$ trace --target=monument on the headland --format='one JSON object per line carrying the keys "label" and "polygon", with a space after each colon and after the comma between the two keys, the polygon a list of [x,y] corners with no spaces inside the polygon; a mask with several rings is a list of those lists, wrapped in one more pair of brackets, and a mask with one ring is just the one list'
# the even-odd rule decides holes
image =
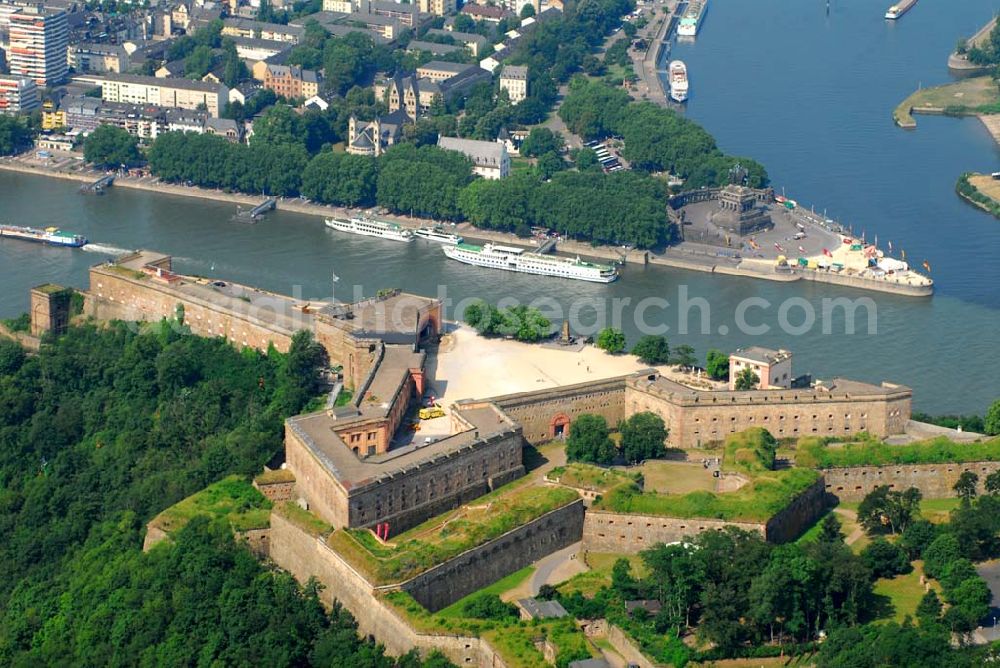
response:
{"label": "monument on the headland", "polygon": [[742,236],[772,228],[773,223],[764,202],[760,198],[761,191],[748,187],[748,170],[738,164],[729,171],[729,183],[719,192],[718,199],[719,209],[711,215],[711,221],[719,227]]}

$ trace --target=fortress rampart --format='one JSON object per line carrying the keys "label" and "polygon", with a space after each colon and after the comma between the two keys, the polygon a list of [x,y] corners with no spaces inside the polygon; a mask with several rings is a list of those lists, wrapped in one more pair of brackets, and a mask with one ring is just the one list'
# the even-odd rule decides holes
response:
{"label": "fortress rampart", "polygon": [[768,541],[776,543],[788,542],[795,539],[818,519],[826,508],[824,482],[821,478],[794,499],[784,508],[766,521],[731,521],[708,518],[684,518],[613,512],[602,510],[588,509],[584,522],[583,535],[583,546],[587,551],[621,553],[637,553],[661,543],[679,542],[704,532],[731,526],[758,533]]}
{"label": "fortress rampart", "polygon": [[986,476],[1000,469],[1000,462],[990,461],[980,462],[923,464],[903,464],[823,469],[826,491],[841,501],[860,501],[878,486],[885,485],[896,491],[902,491],[911,487],[918,488],[926,499],[956,497],[953,487],[962,473],[967,471],[977,474],[981,491]]}

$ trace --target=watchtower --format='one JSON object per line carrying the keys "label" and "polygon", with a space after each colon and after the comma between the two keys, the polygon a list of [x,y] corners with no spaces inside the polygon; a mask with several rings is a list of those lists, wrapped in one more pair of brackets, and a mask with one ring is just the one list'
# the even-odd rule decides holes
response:
{"label": "watchtower", "polygon": [[65,332],[69,323],[72,291],[54,284],[47,283],[30,289],[30,328],[32,336],[41,336],[47,333],[60,334]]}

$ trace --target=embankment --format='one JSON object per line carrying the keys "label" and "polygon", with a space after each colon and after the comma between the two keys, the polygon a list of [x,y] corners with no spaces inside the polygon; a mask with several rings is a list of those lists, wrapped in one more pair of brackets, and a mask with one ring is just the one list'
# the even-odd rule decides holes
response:
{"label": "embankment", "polygon": [[[903,284],[807,271],[778,273],[770,269],[751,268],[746,262],[737,265],[727,264],[717,258],[688,254],[672,249],[663,254],[654,254],[648,251],[610,246],[595,246],[586,243],[564,240],[559,242],[559,254],[565,256],[581,256],[640,265],[651,264],[679,269],[738,277],[790,282],[801,279],[866,290],[870,290],[908,296],[924,296],[932,294],[933,287],[921,288]],[[116,179],[114,186],[156,193],[228,202],[241,206],[254,206],[262,202],[260,197],[128,177]],[[57,178],[83,183],[91,183],[104,173],[96,171],[68,172],[41,168],[6,159],[0,159],[0,170]],[[298,199],[290,200],[278,199],[277,208],[284,211],[323,217],[356,215],[357,211],[333,206],[308,203]],[[511,234],[478,229],[464,223],[458,228],[470,238],[524,245],[524,241]],[[399,216],[383,216],[387,219],[411,228],[438,223],[437,221]]]}
{"label": "embankment", "polygon": [[[948,69],[953,73],[960,76],[970,76],[978,74],[985,74],[992,68],[988,66],[977,65],[969,61],[966,55],[954,52],[949,55],[947,63]],[[997,16],[989,21],[967,41],[967,47],[978,46],[987,39],[997,22]]]}
{"label": "embankment", "polygon": [[956,184],[956,194],[966,202],[1000,219],[1000,202],[984,192],[981,187],[990,176],[972,173],[966,173],[960,176]]}

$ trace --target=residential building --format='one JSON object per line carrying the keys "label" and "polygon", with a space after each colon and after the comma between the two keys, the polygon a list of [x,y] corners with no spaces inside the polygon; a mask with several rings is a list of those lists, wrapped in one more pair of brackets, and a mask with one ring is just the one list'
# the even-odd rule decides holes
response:
{"label": "residential building", "polygon": [[103,101],[118,102],[193,110],[198,110],[201,106],[210,116],[217,117],[223,112],[228,101],[228,89],[226,85],[172,78],[167,79],[129,74],[79,75],[73,81],[101,86]]}
{"label": "residential building", "polygon": [[21,76],[0,76],[0,114],[14,115],[24,112],[29,112],[39,107],[40,103],[38,88],[37,84],[31,79]]}
{"label": "residential building", "polygon": [[[473,65],[458,65],[451,63],[432,62],[419,69],[417,76],[404,77],[398,76],[392,79],[380,81],[375,84],[375,98],[385,101],[390,112],[403,108],[414,120],[429,111],[435,100],[449,101],[464,94],[470,88],[478,83],[490,81],[491,77],[489,73]],[[421,72],[434,75],[436,79],[420,75]],[[446,72],[452,76],[442,78]]]}
{"label": "residential building", "polygon": [[326,12],[349,14],[356,10],[356,6],[354,0],[323,0],[322,9]]}
{"label": "residential building", "polygon": [[524,66],[505,65],[501,72],[499,85],[501,90],[507,91],[508,97],[511,103],[516,105],[527,97],[528,77],[528,68]]}
{"label": "residential building", "polygon": [[165,122],[164,111],[156,106],[109,102],[94,98],[82,96],[66,96],[61,100],[60,109],[66,116],[66,126],[77,132],[89,133],[104,123],[124,129],[136,137],[147,139],[155,139]]}
{"label": "residential building", "polygon": [[170,61],[163,64],[154,72],[154,76],[158,78],[178,78],[184,76],[185,68],[185,59],[180,59],[178,60]]}
{"label": "residential building", "polygon": [[433,37],[450,37],[457,43],[465,46],[471,52],[474,57],[478,57],[490,48],[489,40],[482,35],[457,31],[442,29],[428,29],[425,34],[425,39]]}
{"label": "residential building", "polygon": [[264,88],[271,90],[276,94],[289,98],[309,98],[319,93],[319,79],[317,73],[311,70],[305,70],[296,66],[268,64],[265,70],[263,84]]}
{"label": "residential building", "polygon": [[69,127],[66,111],[63,109],[58,109],[52,101],[48,100],[42,104],[42,113],[41,126],[43,130],[50,131],[59,128]]}
{"label": "residential building", "polygon": [[463,6],[461,13],[467,15],[471,18],[478,21],[481,20],[499,24],[501,20],[514,17],[514,13],[505,8],[492,5],[482,5],[469,3]]}
{"label": "residential building", "polygon": [[435,42],[429,42],[418,40],[411,40],[406,48],[407,53],[427,52],[435,56],[442,56],[451,53],[461,52],[464,51],[464,45],[446,44]]}
{"label": "residential building", "polygon": [[456,0],[419,0],[419,7],[421,12],[438,16],[445,16],[454,13],[457,8]]}
{"label": "residential building", "polygon": [[288,42],[241,37],[233,37],[232,39],[237,51],[237,55],[242,59],[254,63],[265,60],[282,53],[289,51],[292,47]]}
{"label": "residential building", "polygon": [[28,6],[9,16],[9,66],[12,75],[31,78],[39,86],[51,86],[62,82],[66,77],[68,66],[67,57],[69,30],[66,14],[62,11],[47,10],[40,6]]}
{"label": "residential building", "polygon": [[462,153],[472,160],[474,173],[488,179],[495,180],[507,177],[510,172],[510,159],[504,145],[496,142],[483,141],[441,136],[438,141],[438,146],[443,149],[455,151]]}
{"label": "residential building", "polygon": [[386,115],[375,119],[369,123],[360,122],[352,115],[349,121],[348,146],[347,150],[350,154],[377,157],[401,138],[403,126],[414,122],[412,117],[402,110],[398,110]]}
{"label": "residential building", "polygon": [[481,69],[474,65],[441,61],[431,61],[417,68],[416,72],[417,78],[426,78],[436,82],[442,82],[458,77],[464,77],[474,73]]}
{"label": "residential building", "polygon": [[730,355],[729,386],[730,391],[736,390],[737,376],[747,369],[751,369],[759,380],[756,387],[760,389],[791,389],[793,379],[792,372],[792,352],[785,350],[773,350],[757,346],[737,350]]}
{"label": "residential building", "polygon": [[90,43],[78,43],[69,48],[69,64],[77,73],[96,72],[107,72],[120,73],[127,72],[130,66],[130,59],[125,47],[118,45]]}
{"label": "residential building", "polygon": [[227,18],[223,20],[222,36],[239,37],[272,41],[279,41],[297,45],[304,34],[304,28],[296,25],[285,25],[269,23],[242,18]]}

